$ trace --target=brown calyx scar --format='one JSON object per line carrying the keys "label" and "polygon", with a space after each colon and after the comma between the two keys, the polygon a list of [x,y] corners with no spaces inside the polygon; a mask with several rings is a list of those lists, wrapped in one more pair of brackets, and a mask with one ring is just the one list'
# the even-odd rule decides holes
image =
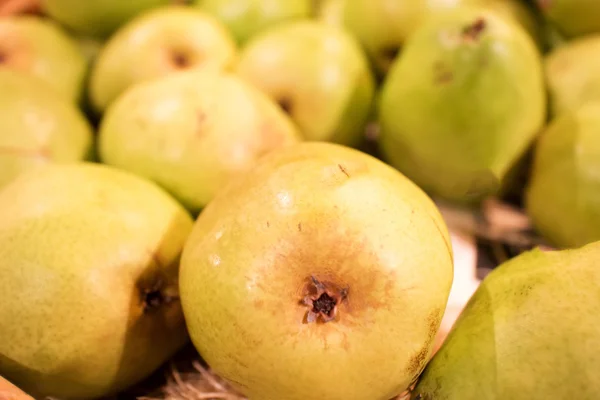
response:
{"label": "brown calyx scar", "polygon": [[315,277],[311,275],[305,289],[305,294],[300,303],[304,305],[308,308],[305,318],[307,323],[321,322],[324,323],[335,320],[338,315],[339,307],[340,303],[346,301],[348,296],[349,288],[345,287],[340,289],[334,285],[327,282],[321,282]]}

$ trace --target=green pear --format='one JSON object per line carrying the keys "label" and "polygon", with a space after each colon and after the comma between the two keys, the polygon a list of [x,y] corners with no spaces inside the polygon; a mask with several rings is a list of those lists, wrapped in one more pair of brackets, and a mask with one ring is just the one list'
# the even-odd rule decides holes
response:
{"label": "green pear", "polygon": [[591,33],[600,33],[600,3],[594,0],[535,0],[544,17],[555,26],[564,35],[569,38],[580,36],[584,36]]}
{"label": "green pear", "polygon": [[600,347],[600,328],[596,322],[600,307],[600,241],[581,248],[551,252],[536,249],[525,253],[505,263],[491,272],[481,284],[455,323],[447,339],[428,365],[412,395],[411,400],[533,400],[564,399],[595,400],[600,392],[600,356],[596,350]]}
{"label": "green pear", "polygon": [[238,43],[243,44],[250,38],[259,32],[277,24],[299,19],[309,18],[313,13],[312,6],[313,0],[195,0],[192,2],[202,9],[218,17],[234,35]]}
{"label": "green pear", "polygon": [[88,64],[86,59],[74,40],[54,21],[30,15],[15,16],[0,18],[0,68],[6,68],[16,69],[30,74],[47,83],[64,98],[77,102],[81,96]]}
{"label": "green pear", "polygon": [[300,142],[301,137],[295,126],[270,98],[235,75],[216,69],[175,73],[162,79],[141,83],[132,87],[110,107],[101,123],[99,135],[99,153],[103,162],[134,172],[158,183],[165,188],[194,213],[199,212],[229,180],[251,169],[259,158],[271,151]]}
{"label": "green pear", "polygon": [[343,22],[343,13],[345,5],[346,0],[321,0],[316,10],[316,18],[321,21],[328,24],[339,27],[344,27]]}
{"label": "green pear", "polygon": [[491,10],[498,12],[500,15],[513,20],[518,23],[524,28],[534,41],[540,50],[543,50],[546,46],[544,34],[544,24],[542,19],[538,13],[536,13],[535,7],[522,0],[487,0],[487,2],[480,4]]}
{"label": "green pear", "polygon": [[215,198],[200,215],[184,248],[180,272],[180,294],[185,317],[193,344],[214,371],[251,399],[322,400],[387,400],[403,392],[422,371],[430,354],[447,302],[453,278],[453,256],[449,233],[437,208],[428,196],[404,176],[382,162],[357,150],[332,143],[313,142],[300,144],[266,155],[250,173],[234,181]]}
{"label": "green pear", "polygon": [[93,137],[92,128],[80,110],[72,102],[61,97],[48,84],[19,71],[0,67],[0,119],[2,125],[0,137],[0,189],[25,171],[52,163],[70,163],[90,158],[93,150]]}
{"label": "green pear", "polygon": [[262,90],[280,104],[296,123],[307,140],[316,141],[328,141],[355,147],[361,143],[365,126],[369,117],[374,97],[375,87],[374,78],[369,68],[368,62],[358,43],[349,33],[316,21],[298,21],[276,26],[263,32],[249,41],[241,53],[237,71],[244,78]]}
{"label": "green pear", "polygon": [[391,69],[383,87],[379,107],[379,119],[381,126],[380,143],[385,158],[433,196],[462,203],[475,203],[488,196],[496,194],[505,183],[506,175],[527,150],[543,126],[546,115],[546,101],[541,56],[532,40],[520,26],[492,11],[465,7],[429,20],[408,40],[402,55]]}
{"label": "green pear", "polygon": [[170,3],[172,0],[50,0],[40,0],[43,11],[52,18],[78,33],[98,37],[108,37],[124,24],[137,15],[145,11]]}
{"label": "green pear", "polygon": [[[530,10],[522,5],[520,0],[363,0],[337,0],[343,1],[343,5],[332,5],[333,15],[337,14],[341,16],[343,25],[357,37],[365,49],[376,71],[382,76],[386,74],[409,38],[419,27],[432,17],[467,6],[485,6],[498,12],[503,16],[525,23],[527,27],[537,33],[537,28]],[[335,7],[341,7],[343,11],[336,10]]]}
{"label": "green pear", "polygon": [[600,102],[589,102],[574,111],[567,111],[553,119],[536,144],[530,181],[526,189],[526,209],[534,225],[543,236],[555,246],[568,248],[581,246],[600,239],[600,185],[597,172],[600,168]]}
{"label": "green pear", "polygon": [[594,34],[571,40],[549,53],[545,60],[545,72],[550,101],[550,107],[552,115],[558,115],[567,111],[574,111],[587,102],[600,99],[600,42],[600,34]]}
{"label": "green pear", "polygon": [[91,73],[89,90],[91,103],[100,114],[121,94],[130,86],[136,83],[162,77],[177,71],[208,66],[215,66],[226,69],[232,66],[236,59],[237,49],[233,38],[223,25],[212,16],[197,9],[173,5],[159,8],[139,15],[116,32],[108,41],[98,56]]}
{"label": "green pear", "polygon": [[156,185],[128,173],[99,164],[80,163],[71,165],[53,165],[21,175],[0,193],[0,290],[4,299],[0,304],[0,374],[39,399],[48,396],[63,399],[97,398],[115,393],[140,381],[161,365],[188,340],[178,295],[178,274],[179,256],[193,223],[192,219],[180,205]]}
{"label": "green pear", "polygon": [[0,399],[5,400],[34,400],[33,398],[0,376]]}

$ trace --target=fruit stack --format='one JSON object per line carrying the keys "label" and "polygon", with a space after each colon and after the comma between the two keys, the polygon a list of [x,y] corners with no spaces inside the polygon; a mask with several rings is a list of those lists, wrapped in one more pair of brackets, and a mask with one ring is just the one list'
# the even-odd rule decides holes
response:
{"label": "fruit stack", "polygon": [[[127,399],[146,396],[169,399],[326,400],[493,400],[598,399],[600,391],[600,280],[600,108],[600,7],[592,0],[130,0],[2,0],[0,8],[0,399]],[[480,283],[472,270],[461,271],[445,208],[476,214],[494,199],[521,209],[547,246],[531,248],[497,265]],[[186,350],[201,358],[196,364],[202,379],[176,377],[177,389],[148,394],[133,390]],[[451,291],[463,298],[458,317],[440,348],[436,345],[452,302]]]}

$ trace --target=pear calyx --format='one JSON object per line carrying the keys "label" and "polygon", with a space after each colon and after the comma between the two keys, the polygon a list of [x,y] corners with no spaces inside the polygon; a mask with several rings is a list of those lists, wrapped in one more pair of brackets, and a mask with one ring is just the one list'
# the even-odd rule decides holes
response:
{"label": "pear calyx", "polygon": [[311,276],[305,291],[306,294],[301,303],[308,307],[306,318],[307,323],[317,322],[319,320],[325,323],[335,320],[338,313],[338,305],[347,299],[349,289],[347,287],[339,289],[330,283],[322,282]]}

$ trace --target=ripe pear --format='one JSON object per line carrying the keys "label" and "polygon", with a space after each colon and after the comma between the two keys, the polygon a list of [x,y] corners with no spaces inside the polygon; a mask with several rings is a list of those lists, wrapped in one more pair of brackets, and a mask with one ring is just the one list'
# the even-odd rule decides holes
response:
{"label": "ripe pear", "polygon": [[380,137],[382,151],[387,160],[432,195],[447,200],[470,204],[497,193],[505,184],[506,175],[527,150],[544,124],[546,115],[546,102],[541,57],[532,40],[519,25],[489,10],[465,7],[429,20],[408,41],[402,55],[392,68],[384,84],[379,105]]}
{"label": "ripe pear", "polygon": [[284,23],[292,20],[309,18],[313,14],[312,6],[313,0],[195,0],[192,2],[202,9],[214,15],[225,24],[235,37],[238,43],[243,44],[250,38],[259,32],[277,24]]}
{"label": "ripe pear", "polygon": [[375,83],[366,58],[357,41],[346,31],[315,21],[296,21],[276,26],[260,33],[247,43],[241,54],[237,70],[240,75],[272,97],[291,117],[297,125],[305,138],[312,141],[328,141],[350,146],[356,146],[361,143],[365,126],[370,115],[375,91]]}
{"label": "ripe pear", "polygon": [[136,83],[162,77],[174,72],[208,66],[228,69],[235,62],[237,49],[233,37],[221,23],[212,16],[198,9],[172,5],[159,8],[139,15],[116,32],[108,41],[98,56],[91,73],[90,82],[90,96],[92,105],[100,113],[104,112],[109,105],[130,86]]}
{"label": "ripe pear", "polygon": [[82,34],[104,38],[108,37],[124,24],[137,15],[145,11],[164,5],[169,4],[170,0],[59,0],[41,0],[42,10],[53,19],[68,27],[73,31]]}
{"label": "ripe pear", "polygon": [[428,365],[412,395],[411,400],[499,400],[596,399],[600,390],[600,356],[597,351],[600,346],[600,328],[596,322],[600,307],[600,241],[581,248],[551,252],[536,249],[523,254],[498,267],[485,278],[459,317],[447,339]]}
{"label": "ripe pear", "polygon": [[568,38],[572,38],[593,33],[600,33],[600,3],[594,0],[535,0],[535,1],[545,18],[559,30],[564,35]]}
{"label": "ripe pear", "polygon": [[552,115],[558,115],[567,111],[575,111],[581,106],[589,101],[600,100],[600,43],[600,34],[595,34],[571,40],[554,50],[545,57],[545,71]]}
{"label": "ripe pear", "polygon": [[[386,75],[392,64],[400,53],[409,37],[430,18],[467,6],[484,6],[497,12],[504,17],[524,24],[537,37],[537,24],[531,10],[522,4],[521,0],[363,0],[328,0],[332,2],[339,1],[343,5],[330,4],[331,9],[324,11],[331,13],[324,15],[330,23],[336,13],[342,20],[342,24],[358,38],[368,54],[373,66],[380,76]],[[342,7],[341,11],[336,9]]]}
{"label": "ripe pear", "polygon": [[87,61],[74,40],[54,21],[31,15],[20,15],[0,18],[0,68],[11,68],[30,74],[50,85],[56,92],[64,98],[76,102],[80,99],[87,70]]}
{"label": "ripe pear", "polygon": [[128,173],[100,164],[81,163],[70,165],[53,165],[21,175],[0,193],[0,291],[4,294],[0,306],[0,373],[38,399],[48,396],[64,399],[98,398],[118,392],[148,376],[188,340],[178,296],[178,273],[179,255],[193,223],[192,219],[178,203],[154,184]]}
{"label": "ripe pear", "polygon": [[52,163],[72,163],[92,157],[93,145],[93,135],[91,126],[74,103],[61,97],[45,82],[20,71],[0,67],[0,119],[2,125],[0,137],[0,189],[16,177],[25,171]]}
{"label": "ripe pear", "polygon": [[33,398],[0,376],[0,400],[34,400]]}
{"label": "ripe pear", "polygon": [[360,151],[332,143],[312,142],[289,147],[265,156],[250,173],[234,181],[209,204],[197,220],[183,252],[180,273],[181,301],[192,341],[203,357],[215,371],[251,399],[322,400],[387,400],[403,392],[423,369],[428,358],[447,303],[453,277],[453,258],[449,233],[437,208],[428,196],[404,176],[382,162]]}
{"label": "ripe pear", "polygon": [[581,246],[600,239],[600,183],[597,178],[600,167],[600,101],[587,103],[576,110],[565,112],[553,119],[536,144],[530,181],[526,189],[526,209],[538,231],[550,242],[557,247],[568,248]]}
{"label": "ripe pear", "polygon": [[259,158],[268,152],[300,142],[301,137],[296,127],[271,99],[236,75],[216,69],[207,69],[200,71],[187,71],[173,74],[165,78],[139,84],[132,87],[110,107],[101,123],[99,135],[99,151],[102,162],[134,172],[158,183],[180,200],[187,208],[195,213],[199,212],[229,180],[251,169]]}

